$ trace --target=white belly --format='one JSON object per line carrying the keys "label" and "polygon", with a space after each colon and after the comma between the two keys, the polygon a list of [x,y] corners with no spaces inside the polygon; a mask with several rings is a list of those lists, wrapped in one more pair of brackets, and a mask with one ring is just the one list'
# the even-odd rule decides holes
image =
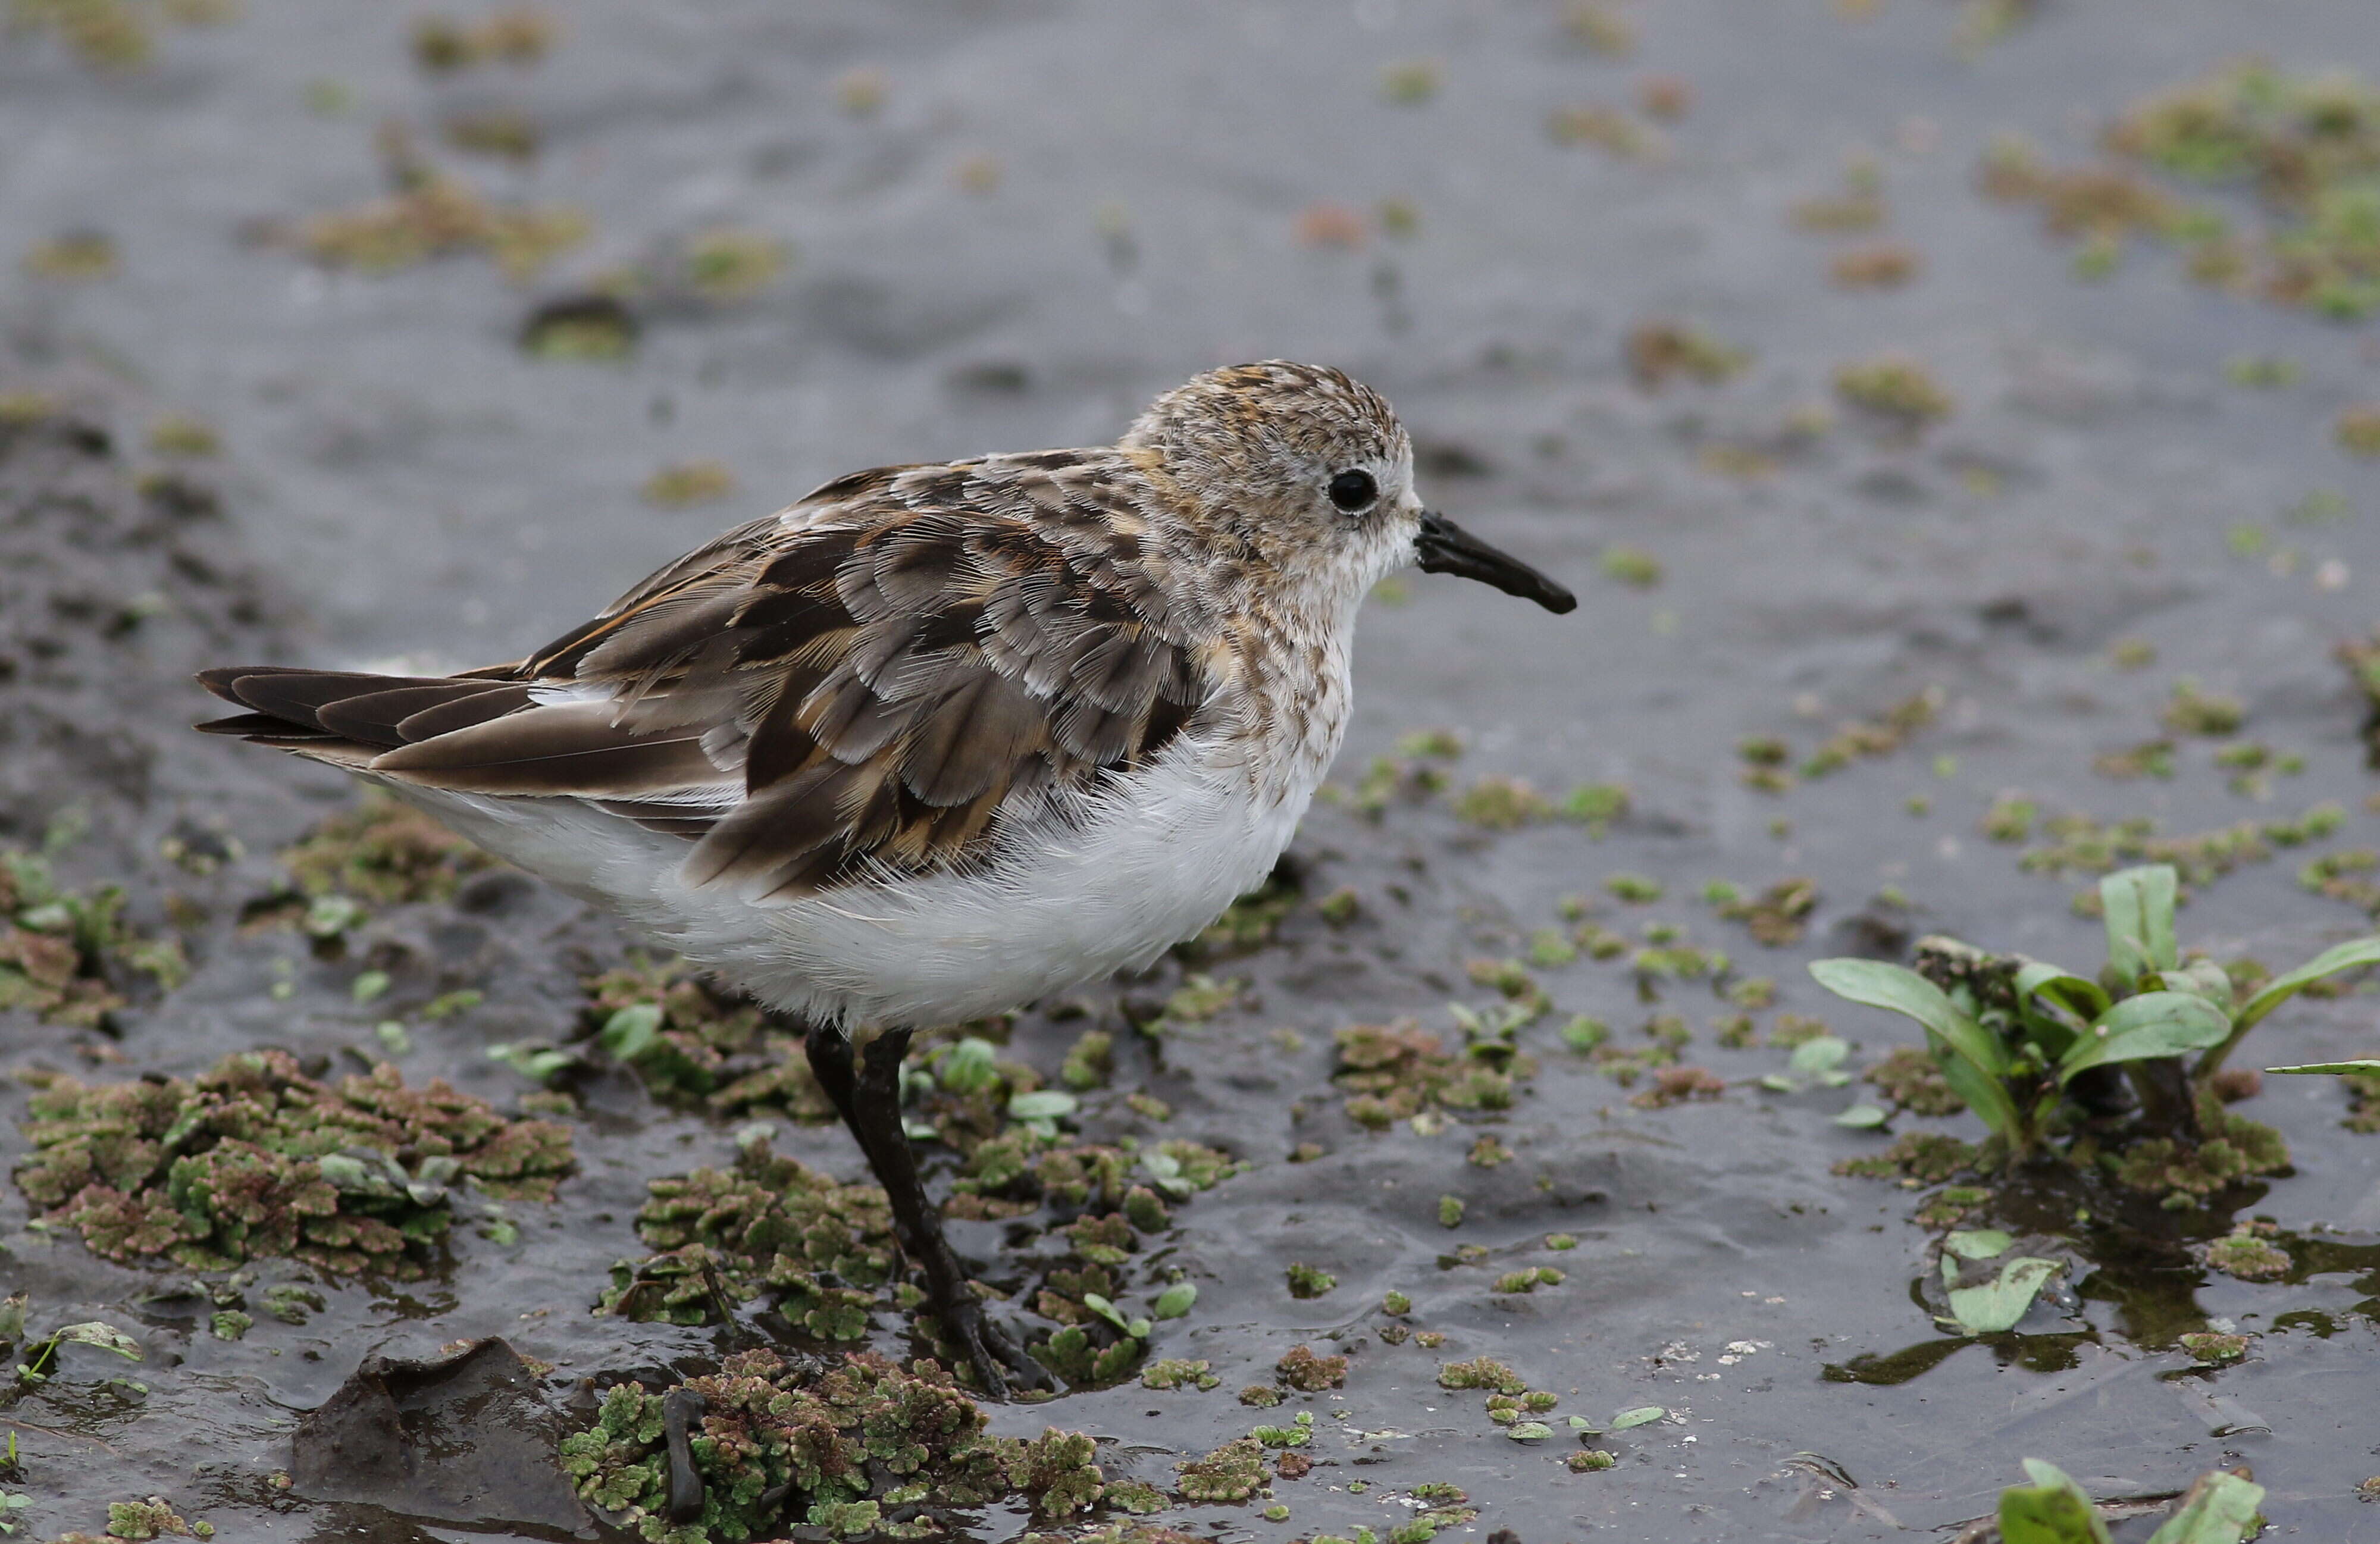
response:
{"label": "white belly", "polygon": [[987,1015],[1152,959],[1170,945],[1193,935],[1268,874],[1305,809],[1319,775],[1252,783],[1246,766],[1186,736],[1145,772],[1078,801],[1073,820],[1040,820],[1013,836],[982,871],[845,887],[786,903],[756,904],[725,886],[688,889],[678,877],[689,845],[564,798],[500,800],[392,785],[483,846],[571,892],[610,906],[665,945],[776,1009],[838,1022],[927,1027]]}

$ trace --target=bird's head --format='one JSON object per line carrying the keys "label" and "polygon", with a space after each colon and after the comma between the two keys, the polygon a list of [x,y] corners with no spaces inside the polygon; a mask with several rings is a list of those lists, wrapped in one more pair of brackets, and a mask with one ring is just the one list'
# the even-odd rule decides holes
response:
{"label": "bird's head", "polygon": [[1424,505],[1415,489],[1412,442],[1385,398],[1336,369],[1273,360],[1211,371],[1162,395],[1135,421],[1120,444],[1148,456],[1187,499],[1189,517],[1220,555],[1238,551],[1329,608],[1348,614],[1380,577],[1405,564],[1474,578],[1563,614],[1576,606],[1571,591],[1519,560],[1471,536]]}

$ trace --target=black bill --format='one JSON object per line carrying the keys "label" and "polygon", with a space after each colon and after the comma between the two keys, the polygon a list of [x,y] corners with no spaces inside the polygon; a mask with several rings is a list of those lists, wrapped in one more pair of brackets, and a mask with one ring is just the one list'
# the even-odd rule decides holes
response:
{"label": "black bill", "polygon": [[1552,613],[1566,614],[1576,608],[1575,596],[1567,589],[1522,562],[1467,533],[1436,512],[1424,512],[1416,545],[1418,566],[1425,572],[1451,574],[1478,580],[1512,595],[1536,602]]}

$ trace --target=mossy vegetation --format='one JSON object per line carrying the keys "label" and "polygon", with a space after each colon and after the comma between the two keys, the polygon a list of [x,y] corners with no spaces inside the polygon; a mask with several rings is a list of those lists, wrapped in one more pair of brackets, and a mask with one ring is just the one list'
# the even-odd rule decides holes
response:
{"label": "mossy vegetation", "polygon": [[180,941],[171,933],[143,938],[125,920],[126,894],[120,886],[102,885],[79,893],[58,884],[46,860],[14,849],[0,848],[0,1012],[15,1009],[31,1012],[46,1022],[83,1028],[99,1028],[129,1002],[128,994],[145,984],[170,991],[188,974]]}
{"label": "mossy vegetation", "polygon": [[568,1128],[546,1120],[506,1120],[485,1102],[437,1082],[409,1089],[392,1065],[327,1084],[307,1077],[285,1052],[234,1054],[191,1082],[173,1077],[95,1086],[51,1076],[33,1097],[27,1131],[33,1150],[15,1173],[18,1185],[55,1225],[75,1228],[95,1253],[124,1263],[161,1255],[192,1270],[228,1270],[254,1258],[294,1257],[333,1272],[419,1275],[467,1205],[467,1185],[494,1200],[549,1200],[573,1163]]}
{"label": "mossy vegetation", "polygon": [[[837,1537],[922,1537],[938,1531],[936,1512],[1018,1501],[1040,1519],[1065,1519],[1093,1507],[1106,1491],[1090,1437],[1050,1429],[1031,1441],[991,1435],[984,1414],[931,1359],[903,1368],[879,1355],[856,1352],[819,1372],[764,1348],[731,1355],[718,1370],[660,1393],[630,1382],[608,1390],[593,1427],[563,1440],[561,1459],[583,1496],[656,1544],[698,1544],[771,1536],[785,1525],[807,1526]],[[698,1515],[672,1523],[673,1465],[666,1439],[666,1406],[689,1398],[699,1414],[687,1423],[687,1445],[701,1498]]]}
{"label": "mossy vegetation", "polygon": [[[2082,242],[2085,272],[2104,273],[2117,264],[2126,237],[2141,236],[2180,249],[2193,279],[2349,321],[2380,310],[2380,194],[2372,178],[2380,163],[2380,93],[2350,72],[2290,75],[2260,61],[2224,67],[2200,79],[2143,99],[2116,119],[2103,137],[2110,164],[2068,170],[2051,169],[2022,140],[2005,140],[1985,158],[1980,182],[1990,196],[2040,205],[2052,234]],[[2206,188],[2243,189],[2254,194],[2259,220],[2244,231],[2217,205],[2181,197],[2153,179],[2152,172]]]}

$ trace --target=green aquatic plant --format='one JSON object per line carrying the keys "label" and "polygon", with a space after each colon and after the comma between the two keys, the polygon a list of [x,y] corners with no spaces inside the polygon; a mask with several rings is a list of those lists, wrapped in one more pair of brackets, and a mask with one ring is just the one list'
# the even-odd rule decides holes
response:
{"label": "green aquatic plant", "polygon": [[2213,1082],[2244,1036],[2284,1002],[2325,977],[2380,962],[2380,937],[2343,943],[2249,991],[2239,991],[2222,967],[2200,956],[2183,960],[2173,930],[2179,880],[2171,866],[2152,865],[2108,874],[2098,886],[2107,939],[2107,962],[2095,979],[2022,955],[1994,956],[1949,938],[1921,941],[1916,971],[1876,961],[1843,958],[1816,961],[1809,968],[1822,986],[1849,1000],[1902,1014],[1920,1024],[1944,1085],[1985,1121],[2007,1163],[2027,1161],[2076,1120],[2106,1116],[2120,1093],[2109,1080],[2120,1069],[2142,1104],[2134,1146],[2110,1154],[2127,1182],[2175,1195],[2200,1194],[2242,1173],[2271,1172],[2288,1161],[2277,1136],[2223,1112]]}
{"label": "green aquatic plant", "polygon": [[[875,1354],[856,1353],[822,1373],[759,1348],[728,1356],[718,1371],[660,1392],[625,1382],[607,1392],[593,1427],[563,1440],[560,1458],[581,1495],[654,1544],[685,1544],[778,1536],[779,1525],[807,1525],[838,1537],[916,1533],[907,1520],[924,1508],[977,1507],[1017,1500],[1043,1518],[1064,1518],[1097,1504],[1106,1489],[1090,1437],[1050,1429],[1030,1441],[989,1434],[986,1415],[929,1359],[904,1368]],[[685,1461],[672,1460],[671,1410],[684,1421]]]}
{"label": "green aquatic plant", "polygon": [[[2110,1535],[2100,1511],[2081,1486],[2060,1469],[2042,1459],[2022,1460],[2029,1482],[2002,1491],[1996,1512],[2002,1544],[2109,1544]],[[2266,1491],[2240,1471],[2215,1470],[2199,1477],[2177,1502],[2146,1544],[2239,1544],[2256,1536],[2265,1525],[2257,1510]]]}
{"label": "green aquatic plant", "polygon": [[94,1253],[124,1263],[161,1254],[191,1270],[228,1270],[249,1259],[289,1255],[339,1273],[419,1274],[431,1248],[451,1228],[467,1183],[492,1199],[549,1199],[573,1163],[569,1128],[545,1120],[506,1120],[484,1101],[436,1081],[410,1089],[390,1064],[327,1085],[306,1077],[286,1052],[236,1053],[191,1082],[171,1077],[91,1087],[64,1076],[49,1076],[30,1102],[31,1154],[15,1170],[18,1185],[54,1224],[76,1228]]}

